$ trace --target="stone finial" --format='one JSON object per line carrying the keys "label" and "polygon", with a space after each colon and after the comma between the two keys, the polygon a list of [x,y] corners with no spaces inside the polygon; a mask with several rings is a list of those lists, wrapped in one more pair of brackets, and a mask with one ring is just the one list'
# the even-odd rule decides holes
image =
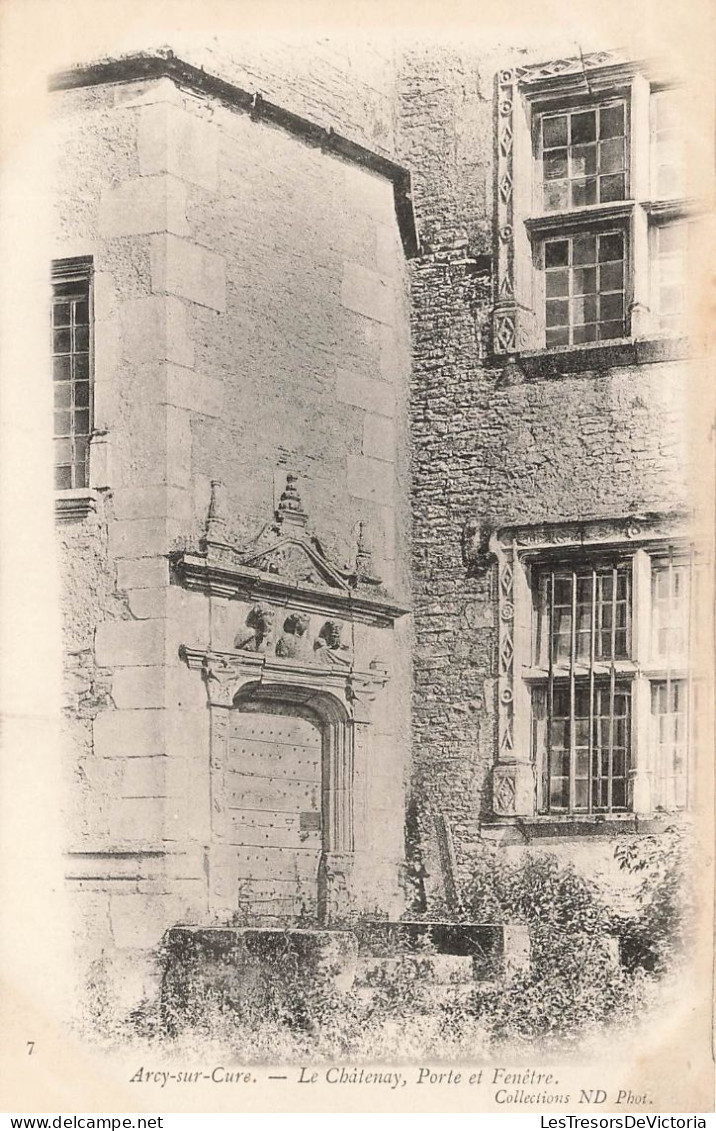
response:
{"label": "stone finial", "polygon": [[283,527],[290,526],[305,528],[308,518],[303,508],[301,499],[296,485],[297,477],[291,473],[287,473],[286,486],[280,497],[276,513],[276,520]]}
{"label": "stone finial", "polygon": [[221,480],[212,480],[210,501],[207,516],[205,537],[207,542],[216,541],[225,541],[227,522],[227,511],[226,488]]}
{"label": "stone finial", "polygon": [[380,584],[381,580],[375,568],[373,560],[373,548],[369,536],[367,524],[362,520],[358,525],[358,536],[356,560],[356,576],[359,583]]}

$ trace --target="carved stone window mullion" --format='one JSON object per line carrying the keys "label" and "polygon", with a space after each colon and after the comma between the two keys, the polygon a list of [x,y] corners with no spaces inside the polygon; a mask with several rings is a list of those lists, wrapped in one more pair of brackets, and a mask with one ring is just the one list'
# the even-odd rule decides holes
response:
{"label": "carved stone window mullion", "polygon": [[497,354],[509,354],[517,348],[517,307],[515,299],[514,258],[514,150],[515,106],[518,93],[515,72],[511,70],[501,70],[496,79],[497,122],[496,153],[497,166],[496,217],[496,291],[493,315],[493,351]]}

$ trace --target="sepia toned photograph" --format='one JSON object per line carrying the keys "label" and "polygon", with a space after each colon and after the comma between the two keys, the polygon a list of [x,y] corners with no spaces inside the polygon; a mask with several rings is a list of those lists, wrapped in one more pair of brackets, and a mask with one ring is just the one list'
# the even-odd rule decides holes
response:
{"label": "sepia toned photograph", "polygon": [[[33,360],[3,374],[8,468],[2,523],[12,545],[5,583],[6,941],[2,968],[10,987],[8,1063],[23,1062],[6,1095],[7,1110],[241,1110],[252,1081],[263,1089],[260,1110],[402,1110],[531,1111],[712,1111],[713,513],[713,396],[708,297],[712,232],[712,82],[691,39],[675,46],[664,27],[608,10],[571,20],[566,6],[518,13],[381,20],[368,3],[332,22],[293,12],[262,25],[242,2],[190,21],[182,5],[149,6],[152,17],[53,1],[6,8],[9,45],[42,23],[39,58],[28,67],[42,106],[15,135],[7,125],[5,243],[17,271],[8,334],[28,303],[21,335]],[[61,1098],[39,1034],[73,1053],[73,1084]],[[13,121],[13,60],[6,48],[0,74],[5,123]],[[18,488],[18,463],[30,444],[33,472]]]}

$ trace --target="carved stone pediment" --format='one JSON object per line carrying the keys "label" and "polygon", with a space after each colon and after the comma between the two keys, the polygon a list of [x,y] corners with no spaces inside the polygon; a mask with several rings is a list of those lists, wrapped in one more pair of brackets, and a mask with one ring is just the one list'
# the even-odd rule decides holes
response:
{"label": "carved stone pediment", "polygon": [[332,613],[373,624],[388,625],[408,610],[391,599],[375,569],[364,525],[360,523],[354,562],[342,565],[330,560],[317,537],[308,531],[308,518],[303,508],[294,476],[289,474],[274,517],[250,543],[232,546],[229,537],[223,485],[214,480],[205,534],[198,551],[181,551],[171,556],[175,578],[188,587],[231,598],[245,598],[289,603],[295,611]]}
{"label": "carved stone pediment", "polygon": [[[244,550],[243,564],[251,568],[280,577],[287,581],[317,585],[322,584],[332,588],[345,589],[349,587],[345,577],[328,563],[327,559],[306,539],[289,536],[276,538],[273,527],[267,528],[268,534],[263,533],[258,541]],[[265,548],[259,544],[262,539],[265,543]]]}

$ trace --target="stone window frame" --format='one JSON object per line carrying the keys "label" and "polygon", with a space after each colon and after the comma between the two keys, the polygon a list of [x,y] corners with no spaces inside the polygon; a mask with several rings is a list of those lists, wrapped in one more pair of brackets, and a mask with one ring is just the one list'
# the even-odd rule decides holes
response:
{"label": "stone window frame", "polygon": [[79,255],[51,260],[52,305],[54,309],[55,291],[58,285],[70,283],[86,286],[87,299],[89,307],[89,406],[89,423],[86,483],[76,486],[55,489],[55,511],[58,521],[63,522],[82,519],[97,509],[97,441],[102,442],[105,434],[96,428],[94,405],[95,367],[95,337],[94,280],[95,266],[93,255]]}
{"label": "stone window frame", "polygon": [[[693,202],[681,198],[657,199],[652,96],[679,89],[675,84],[650,78],[646,64],[623,60],[616,51],[599,53],[500,71],[496,77],[495,274],[492,345],[495,358],[518,359],[549,372],[560,355],[569,370],[653,359],[654,350],[643,350],[644,343],[662,345],[661,353],[672,357],[677,340],[679,357],[686,354],[684,339],[661,327],[658,311],[652,309],[654,227],[684,220],[693,215]],[[607,227],[622,230],[625,236],[625,333],[622,338],[573,345],[545,345],[545,315],[540,257],[544,239],[566,233],[597,231]],[[627,107],[626,146],[626,199],[568,209],[563,212],[546,212],[537,207],[537,183],[542,184],[537,155],[538,124],[545,113],[599,105],[614,99],[624,99]]]}
{"label": "stone window frame", "polygon": [[[492,817],[544,825],[580,823],[583,828],[633,823],[634,819],[659,817],[668,811],[651,803],[661,791],[652,789],[654,735],[652,716],[652,687],[684,680],[690,696],[689,725],[688,805],[669,808],[671,814],[693,806],[696,711],[694,703],[700,686],[691,642],[686,656],[658,657],[651,645],[653,562],[688,563],[692,580],[703,570],[705,558],[696,550],[684,520],[677,516],[640,516],[635,519],[605,520],[504,528],[490,538],[490,550],[495,559],[498,623],[496,687],[498,749],[493,772]],[[546,683],[547,671],[535,665],[533,568],[567,561],[587,566],[606,557],[630,562],[631,590],[631,631],[634,642],[630,656],[612,665],[615,676],[630,683],[632,696],[630,777],[628,803],[620,812],[576,810],[548,812],[538,811],[537,767],[532,738],[532,688]],[[690,641],[696,638],[696,599],[691,600],[689,614]]]}

